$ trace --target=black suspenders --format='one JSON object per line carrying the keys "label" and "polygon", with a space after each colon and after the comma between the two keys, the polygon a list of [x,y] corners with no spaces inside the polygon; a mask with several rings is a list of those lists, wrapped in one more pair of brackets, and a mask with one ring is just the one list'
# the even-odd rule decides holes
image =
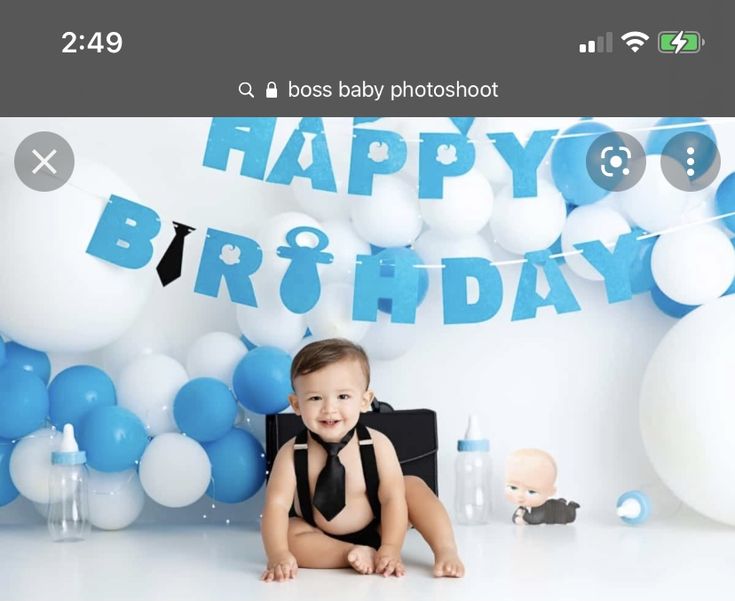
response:
{"label": "black suspenders", "polygon": [[[380,520],[380,504],[378,495],[379,479],[373,443],[372,439],[367,428],[359,423],[356,428],[360,450],[360,454],[367,495],[375,520]],[[303,519],[310,525],[314,525],[312,501],[309,487],[308,470],[307,430],[303,429],[296,437],[294,447],[294,463],[297,486],[297,494]]]}

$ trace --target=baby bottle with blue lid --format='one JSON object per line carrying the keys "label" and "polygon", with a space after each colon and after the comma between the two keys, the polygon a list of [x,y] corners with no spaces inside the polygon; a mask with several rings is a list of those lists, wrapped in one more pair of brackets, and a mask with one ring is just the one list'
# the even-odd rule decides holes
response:
{"label": "baby bottle with blue lid", "polygon": [[681,502],[663,485],[654,485],[626,491],[619,496],[616,503],[616,515],[627,525],[636,526],[673,517],[681,506]]}
{"label": "baby bottle with blue lid", "polygon": [[52,465],[49,475],[49,506],[47,520],[48,528],[53,540],[59,542],[84,540],[90,531],[88,494],[88,472],[86,466],[86,455],[84,451],[80,451],[74,436],[73,424],[66,424],[63,429],[63,436],[59,450],[52,452]]}
{"label": "baby bottle with blue lid", "polygon": [[460,524],[483,524],[489,522],[491,509],[491,483],[492,471],[489,440],[483,437],[480,431],[478,415],[470,415],[465,437],[459,440],[457,445],[458,453],[456,462],[455,501],[455,513],[456,521]]}

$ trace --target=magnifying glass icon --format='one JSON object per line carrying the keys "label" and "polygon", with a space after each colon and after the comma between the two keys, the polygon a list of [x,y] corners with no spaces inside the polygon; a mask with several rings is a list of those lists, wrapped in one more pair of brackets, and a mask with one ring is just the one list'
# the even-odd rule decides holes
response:
{"label": "magnifying glass icon", "polygon": [[244,96],[248,96],[254,99],[252,84],[249,82],[245,81],[238,84],[238,90],[240,94]]}

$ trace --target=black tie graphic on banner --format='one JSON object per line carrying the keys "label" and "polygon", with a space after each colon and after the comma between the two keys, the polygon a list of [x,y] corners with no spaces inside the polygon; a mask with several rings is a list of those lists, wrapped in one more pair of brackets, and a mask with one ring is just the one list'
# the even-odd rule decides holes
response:
{"label": "black tie graphic on banner", "polygon": [[196,228],[177,222],[173,222],[175,230],[175,235],[169,246],[162,257],[156,268],[163,287],[179,278],[181,275],[185,237],[196,229]]}

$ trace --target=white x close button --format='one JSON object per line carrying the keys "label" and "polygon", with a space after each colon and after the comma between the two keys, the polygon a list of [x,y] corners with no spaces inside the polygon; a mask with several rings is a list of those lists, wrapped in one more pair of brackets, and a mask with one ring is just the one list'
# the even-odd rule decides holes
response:
{"label": "white x close button", "polygon": [[14,164],[17,175],[25,185],[34,190],[44,192],[56,190],[65,184],[72,175],[74,168],[74,154],[68,142],[62,137],[52,132],[43,131],[32,134],[24,139],[16,149]]}

